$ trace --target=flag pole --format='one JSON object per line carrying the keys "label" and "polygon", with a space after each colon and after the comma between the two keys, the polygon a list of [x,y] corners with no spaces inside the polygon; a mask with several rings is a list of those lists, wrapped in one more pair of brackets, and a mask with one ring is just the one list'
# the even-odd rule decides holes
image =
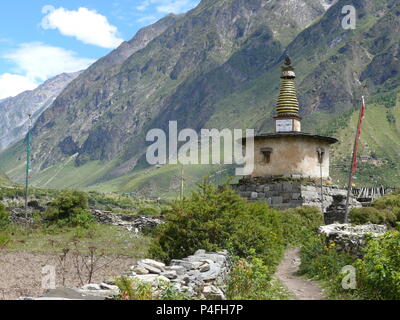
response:
{"label": "flag pole", "polygon": [[360,114],[358,122],[353,151],[351,166],[349,176],[347,193],[344,222],[346,225],[349,221],[349,207],[352,188],[354,177],[354,175],[357,169],[357,156],[361,131],[361,126],[365,112],[365,100],[363,95],[362,98],[362,107],[360,111]]}
{"label": "flag pole", "polygon": [[25,191],[25,215],[26,223],[28,220],[28,205],[29,179],[29,175],[31,163],[30,163],[31,143],[31,133],[32,123],[31,114],[29,114],[28,117],[29,124],[27,138],[27,144],[26,163],[26,172]]}

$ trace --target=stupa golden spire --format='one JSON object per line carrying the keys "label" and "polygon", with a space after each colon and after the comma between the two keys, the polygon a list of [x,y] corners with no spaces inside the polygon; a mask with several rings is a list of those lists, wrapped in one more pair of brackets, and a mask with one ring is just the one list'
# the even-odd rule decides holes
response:
{"label": "stupa golden spire", "polygon": [[299,117],[299,103],[297,98],[297,94],[295,84],[295,80],[296,76],[294,70],[294,69],[291,65],[291,59],[287,56],[284,63],[285,64],[282,68],[281,84],[279,96],[276,111],[277,109],[277,116],[280,117],[291,116],[295,116]]}

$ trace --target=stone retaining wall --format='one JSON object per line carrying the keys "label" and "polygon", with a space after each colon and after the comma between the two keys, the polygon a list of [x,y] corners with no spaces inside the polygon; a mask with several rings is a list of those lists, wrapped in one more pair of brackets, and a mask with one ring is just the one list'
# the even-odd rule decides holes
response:
{"label": "stone retaining wall", "polygon": [[[225,300],[225,287],[228,275],[231,269],[231,261],[226,251],[218,252],[207,252],[204,250],[198,250],[195,254],[179,260],[172,260],[168,267],[164,263],[149,259],[142,259],[132,266],[129,271],[122,275],[133,280],[151,284],[153,288],[153,292],[157,292],[161,283],[169,283],[178,291],[186,294],[191,298],[199,299],[218,300]],[[88,284],[78,289],[60,288],[48,291],[43,297],[38,298],[26,297],[20,299],[22,300],[66,300],[73,299],[84,300],[115,299],[120,293],[119,289],[115,284],[115,280],[107,280],[98,284]]]}
{"label": "stone retaining wall", "polygon": [[[131,214],[116,214],[108,211],[92,210],[91,212],[97,222],[101,224],[112,225],[126,228],[127,230],[135,232],[141,232],[155,227],[164,222],[163,217],[143,216]],[[43,223],[44,221],[35,222],[34,217],[33,219],[32,209],[30,208],[26,216],[24,208],[15,208],[10,210],[11,212],[11,219],[14,224],[22,225],[39,223]]]}
{"label": "stone retaining wall", "polygon": [[[321,187],[317,185],[305,184],[299,181],[277,181],[279,182],[249,183],[240,183],[235,185],[231,185],[231,188],[239,193],[243,197],[252,201],[263,201],[268,203],[271,208],[282,210],[304,206],[309,206],[321,208]],[[344,198],[345,201],[348,192],[335,186],[322,186],[323,200],[323,205],[326,222],[331,224],[331,220],[342,222],[344,218],[344,212],[342,207]],[[350,207],[361,207],[361,204],[354,199],[351,199]]]}
{"label": "stone retaining wall", "polygon": [[346,252],[358,257],[360,257],[363,255],[362,250],[365,247],[367,238],[368,236],[373,237],[378,237],[386,233],[388,229],[385,225],[380,225],[370,224],[353,226],[349,224],[329,224],[331,225],[321,226],[318,231],[318,232],[326,237],[328,246],[331,242],[335,242],[335,250]]}

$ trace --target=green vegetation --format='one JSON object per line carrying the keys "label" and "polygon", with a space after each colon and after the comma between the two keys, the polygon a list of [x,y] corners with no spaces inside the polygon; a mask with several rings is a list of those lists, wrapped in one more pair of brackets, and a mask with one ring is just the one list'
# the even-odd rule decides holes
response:
{"label": "green vegetation", "polygon": [[9,212],[7,212],[3,204],[1,202],[0,204],[0,231],[3,231],[8,228],[11,223],[11,221]]}
{"label": "green vegetation", "polygon": [[188,300],[191,298],[186,294],[180,292],[173,287],[171,283],[167,283],[161,281],[155,289],[151,284],[143,282],[138,280],[132,279],[125,277],[121,277],[116,280],[116,284],[119,288],[121,293],[119,299],[122,300]]}
{"label": "green vegetation", "polygon": [[8,242],[2,246],[0,241],[0,246],[4,252],[19,252],[24,251],[49,254],[61,254],[67,248],[73,248],[76,244],[79,250],[84,253],[88,252],[90,248],[94,247],[98,253],[106,255],[118,255],[135,258],[145,258],[152,239],[144,235],[137,235],[129,231],[119,227],[94,224],[89,229],[85,229],[78,227],[66,227],[60,228],[55,225],[49,227],[43,226],[39,226],[35,228],[27,229],[25,227],[11,226],[6,231],[0,231],[0,239],[4,238]]}
{"label": "green vegetation", "polygon": [[313,237],[309,238],[302,248],[300,257],[302,262],[299,270],[300,274],[306,275],[311,278],[331,282],[329,281],[335,282],[343,267],[350,264],[354,261],[354,258],[347,254],[338,252],[335,247],[335,243],[331,242],[328,246],[325,238],[316,235]]}
{"label": "green vegetation", "polygon": [[399,268],[400,264],[400,231],[390,231],[382,237],[378,239],[370,239],[365,250],[363,259],[357,260],[355,264],[357,270],[358,290],[360,295],[368,299],[385,300],[400,300],[400,272]]}
{"label": "green vegetation", "polygon": [[[399,269],[400,262],[398,253],[400,248],[400,231],[391,230],[381,237],[368,240],[366,246],[363,250],[363,254],[362,258],[357,258],[348,254],[337,251],[333,242],[326,246],[326,240],[320,237],[315,237],[303,246],[301,253],[302,265],[301,263],[300,273],[310,278],[320,280],[324,287],[326,287],[329,298],[336,299],[400,300]],[[345,275],[341,273],[343,267],[350,265],[355,268],[356,282],[356,289],[346,290],[342,288],[342,281]]]}
{"label": "green vegetation", "polygon": [[372,207],[368,207],[355,209],[352,209],[350,213],[350,219],[351,223],[356,224],[364,224],[369,222],[376,224],[385,224],[389,227],[396,227],[396,223],[400,221],[400,191],[392,194],[387,195],[376,200],[372,203]]}
{"label": "green vegetation", "polygon": [[[301,250],[301,262],[300,273],[308,277],[320,280],[327,289],[328,296],[332,299],[400,299],[399,270],[400,262],[398,253],[400,248],[400,232],[394,229],[399,220],[400,204],[400,193],[395,193],[378,199],[369,207],[351,210],[350,219],[353,224],[363,224],[367,223],[386,224],[391,230],[381,237],[368,239],[361,258],[338,251],[334,242],[327,244],[326,239],[315,234],[306,241]],[[348,265],[354,266],[356,272],[357,290],[344,290],[341,285],[344,276],[341,272],[342,268]]]}
{"label": "green vegetation", "polygon": [[166,224],[161,225],[157,233],[157,238],[152,247],[151,251],[154,256],[163,260],[168,261],[174,258],[182,258],[191,254],[200,248],[210,251],[228,249],[233,255],[246,258],[249,249],[254,249],[256,254],[261,257],[263,261],[273,264],[279,262],[284,245],[282,234],[281,217],[277,211],[268,208],[267,204],[259,203],[250,203],[243,199],[235,192],[226,186],[220,192],[212,185],[208,183],[199,184],[199,190],[193,191],[192,196],[181,201],[176,201],[166,216]]}
{"label": "green vegetation", "polygon": [[316,208],[303,208],[281,212],[271,209],[264,203],[251,203],[239,196],[227,186],[219,190],[210,183],[204,182],[189,197],[174,202],[165,215],[166,224],[160,226],[155,233],[155,237],[149,252],[156,258],[166,261],[187,256],[199,249],[214,251],[228,249],[236,262],[228,285],[229,299],[271,299],[288,298],[288,294],[273,277],[276,268],[286,247],[294,245],[299,245],[311,238],[322,221],[322,216]]}
{"label": "green vegetation", "polygon": [[229,276],[229,280],[227,288],[227,298],[230,300],[290,300],[292,297],[282,285],[272,276],[268,266],[259,258],[255,256],[247,258],[247,260],[241,259],[236,262]]}
{"label": "green vegetation", "polygon": [[45,219],[49,225],[55,224],[60,227],[68,226],[71,227],[81,227],[87,229],[94,223],[94,219],[88,210],[88,198],[86,194],[82,192],[74,191],[65,191],[59,195],[57,199],[52,202],[47,209],[45,213]]}
{"label": "green vegetation", "polygon": [[368,103],[374,104],[386,106],[384,107],[388,108],[392,108],[396,106],[397,100],[397,92],[390,92],[386,93],[383,93],[375,95],[374,97],[368,100]]}
{"label": "green vegetation", "polygon": [[366,207],[364,208],[355,208],[350,211],[350,223],[359,225],[368,223],[379,224],[385,224],[393,227],[396,225],[397,217],[392,211],[388,210],[379,210],[373,207]]}

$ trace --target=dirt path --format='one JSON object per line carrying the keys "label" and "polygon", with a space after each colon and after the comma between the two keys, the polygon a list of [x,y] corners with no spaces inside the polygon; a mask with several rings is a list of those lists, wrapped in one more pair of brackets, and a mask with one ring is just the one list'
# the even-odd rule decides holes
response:
{"label": "dirt path", "polygon": [[301,278],[296,275],[300,265],[299,248],[291,248],[285,252],[284,258],[278,267],[276,274],[276,276],[289,291],[294,295],[297,300],[324,300],[327,298],[324,294],[322,289],[314,282],[310,280],[306,280]]}

